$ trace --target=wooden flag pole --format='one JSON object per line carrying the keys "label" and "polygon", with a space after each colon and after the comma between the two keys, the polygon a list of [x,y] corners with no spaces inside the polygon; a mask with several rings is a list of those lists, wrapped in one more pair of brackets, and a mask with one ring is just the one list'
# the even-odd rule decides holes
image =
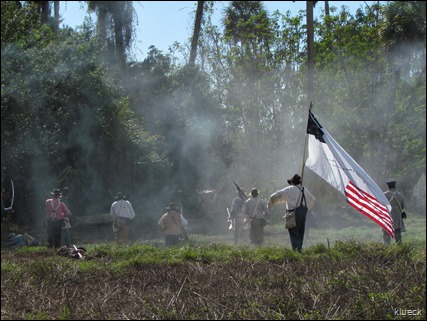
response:
{"label": "wooden flag pole", "polygon": [[[304,145],[303,158],[302,164],[301,179],[301,183],[303,182],[304,174],[305,164],[306,156],[306,152],[308,141],[308,133],[306,133],[305,141]],[[312,101],[311,100],[310,103],[309,111],[310,113],[313,106]]]}

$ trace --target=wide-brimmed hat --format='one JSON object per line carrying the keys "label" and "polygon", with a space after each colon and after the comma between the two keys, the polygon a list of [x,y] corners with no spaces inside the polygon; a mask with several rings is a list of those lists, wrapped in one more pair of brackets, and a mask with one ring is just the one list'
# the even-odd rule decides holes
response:
{"label": "wide-brimmed hat", "polygon": [[60,190],[59,189],[55,189],[50,193],[55,196],[60,196],[61,194]]}
{"label": "wide-brimmed hat", "polygon": [[257,197],[259,194],[258,190],[256,188],[252,188],[250,193],[251,197]]}
{"label": "wide-brimmed hat", "polygon": [[293,177],[287,180],[288,184],[294,185],[298,185],[301,184],[301,176],[297,174],[296,173]]}
{"label": "wide-brimmed hat", "polygon": [[121,199],[125,200],[126,198],[125,194],[124,196],[122,192],[118,192],[115,198],[117,200],[123,200]]}
{"label": "wide-brimmed hat", "polygon": [[166,210],[173,210],[173,211],[177,210],[176,204],[173,202],[171,202],[166,208]]}

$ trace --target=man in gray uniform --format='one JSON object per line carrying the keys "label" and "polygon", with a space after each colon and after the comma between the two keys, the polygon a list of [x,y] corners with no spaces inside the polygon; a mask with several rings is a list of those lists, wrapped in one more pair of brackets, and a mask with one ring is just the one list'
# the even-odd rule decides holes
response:
{"label": "man in gray uniform", "polygon": [[[396,243],[401,243],[402,238],[401,237],[401,233],[406,231],[403,219],[406,219],[405,204],[404,198],[401,193],[396,190],[396,180],[391,180],[386,182],[387,186],[388,186],[388,190],[384,193],[387,198],[392,206],[392,210],[390,214],[393,221],[393,225],[394,229]],[[390,244],[390,237],[388,233],[383,229],[383,239],[385,244]]]}

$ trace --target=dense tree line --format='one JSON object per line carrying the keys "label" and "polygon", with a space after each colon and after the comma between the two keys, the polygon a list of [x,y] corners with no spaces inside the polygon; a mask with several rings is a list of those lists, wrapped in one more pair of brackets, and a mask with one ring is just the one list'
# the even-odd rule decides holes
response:
{"label": "dense tree line", "polygon": [[[223,14],[222,26],[214,25],[211,19],[216,4],[211,1],[198,1],[195,29],[191,51],[180,46],[185,61],[172,53],[166,54],[152,46],[145,61],[132,61],[128,52],[132,37],[133,10],[131,1],[113,2],[89,1],[87,7],[98,14],[97,25],[86,22],[81,29],[57,28],[57,14],[46,17],[47,8],[57,2],[18,2],[6,1],[1,4],[2,91],[1,96],[1,143],[2,187],[6,187],[10,179],[15,181],[17,218],[23,222],[37,223],[43,210],[44,199],[54,187],[69,186],[74,192],[74,205],[80,215],[106,212],[116,191],[125,191],[141,212],[157,216],[168,201],[179,196],[185,202],[193,202],[198,191],[214,188],[226,194],[233,191],[233,179],[248,188],[257,186],[265,196],[284,184],[286,178],[301,170],[307,117],[307,56],[305,11],[292,16],[290,11],[267,13],[261,1],[232,1]],[[417,1],[395,1],[382,6],[365,7],[352,16],[345,8],[328,8],[329,12],[314,22],[315,39],[313,111],[328,130],[358,163],[379,183],[391,177],[400,180],[402,189],[408,194],[425,168],[425,89],[426,34],[425,3]],[[328,201],[331,193],[316,177],[307,172],[307,179],[318,199]]]}

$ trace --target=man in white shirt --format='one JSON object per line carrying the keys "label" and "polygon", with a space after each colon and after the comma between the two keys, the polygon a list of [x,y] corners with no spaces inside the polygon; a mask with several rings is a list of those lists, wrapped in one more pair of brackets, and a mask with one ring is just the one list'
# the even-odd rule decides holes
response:
{"label": "man in white shirt", "polygon": [[113,231],[115,232],[117,243],[127,243],[128,241],[130,222],[135,218],[135,213],[131,204],[121,192],[119,192],[116,197],[116,201],[112,203],[110,212],[110,216],[114,219],[113,226]]}
{"label": "man in white shirt", "polygon": [[[287,180],[290,186],[277,191],[270,196],[267,206],[270,210],[275,204],[286,203],[287,213],[295,212],[296,226],[288,229],[291,241],[292,249],[301,253],[304,236],[307,211],[311,209],[314,205],[315,199],[312,195],[306,188],[302,187],[302,180],[300,175],[296,174],[292,178]],[[299,208],[303,205],[302,209]]]}
{"label": "man in white shirt", "polygon": [[267,222],[265,218],[268,213],[268,210],[265,201],[258,197],[259,193],[257,188],[253,188],[250,193],[251,198],[245,201],[243,209],[246,219],[249,223],[249,233],[251,244],[260,245],[264,242],[264,228]]}

